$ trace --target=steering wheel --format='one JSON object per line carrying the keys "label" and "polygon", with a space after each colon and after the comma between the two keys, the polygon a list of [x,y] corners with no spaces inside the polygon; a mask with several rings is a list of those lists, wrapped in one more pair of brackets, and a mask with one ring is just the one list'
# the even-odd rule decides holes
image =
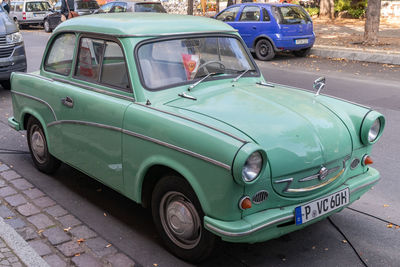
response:
{"label": "steering wheel", "polygon": [[200,69],[204,68],[205,73],[208,74],[209,74],[209,71],[205,67],[210,64],[214,64],[215,63],[220,65],[221,69],[225,70],[226,68],[226,66],[220,61],[208,61],[204,63],[199,66],[196,72],[193,77],[196,77]]}

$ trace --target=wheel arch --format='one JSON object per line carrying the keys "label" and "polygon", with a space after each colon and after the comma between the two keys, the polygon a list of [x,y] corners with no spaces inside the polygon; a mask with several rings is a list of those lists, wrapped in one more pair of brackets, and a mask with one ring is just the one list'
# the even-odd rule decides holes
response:
{"label": "wheel arch", "polygon": [[168,158],[164,158],[160,159],[151,158],[146,161],[142,166],[138,172],[137,176],[136,191],[135,193],[137,201],[145,207],[150,206],[151,202],[152,193],[157,183],[160,179],[166,175],[170,174],[174,174],[181,177],[189,184],[195,193],[197,198],[199,201],[203,211],[206,215],[210,208],[204,193],[203,189],[197,181],[194,174],[185,166],[178,162],[172,159]]}
{"label": "wheel arch", "polygon": [[30,117],[33,117],[38,120],[41,125],[44,132],[46,138],[47,144],[49,151],[51,151],[51,143],[49,142],[49,138],[47,128],[45,122],[45,120],[41,117],[39,113],[38,113],[33,110],[28,109],[24,109],[21,113],[21,116],[20,120],[22,123],[23,129],[20,130],[27,130],[27,125]]}
{"label": "wheel arch", "polygon": [[256,48],[257,42],[262,39],[265,39],[269,41],[272,45],[275,51],[279,51],[278,50],[274,42],[271,37],[270,37],[267,35],[264,34],[259,36],[253,41],[253,43],[252,47],[254,51]]}

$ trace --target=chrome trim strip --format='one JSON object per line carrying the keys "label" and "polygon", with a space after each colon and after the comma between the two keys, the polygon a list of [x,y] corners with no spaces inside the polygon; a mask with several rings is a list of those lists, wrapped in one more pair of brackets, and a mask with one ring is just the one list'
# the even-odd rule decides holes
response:
{"label": "chrome trim strip", "polygon": [[[225,31],[208,31],[188,32],[169,33],[149,34],[112,34],[100,32],[96,32],[98,34],[106,36],[110,36],[119,38],[140,37],[149,37],[178,36],[182,35],[203,34],[207,34],[222,33],[220,34],[229,33],[234,33],[238,32],[238,30],[232,29],[233,30]],[[94,32],[92,31],[74,31],[74,33],[82,33],[93,34]],[[71,30],[61,30],[56,33],[67,32],[71,32]]]}
{"label": "chrome trim strip", "polygon": [[164,146],[177,151],[205,161],[211,163],[215,165],[223,168],[229,171],[231,170],[231,167],[228,165],[213,159],[194,152],[162,141],[157,139],[153,138],[137,133],[130,131],[117,127],[96,123],[83,121],[67,120],[60,120],[47,124],[47,128],[52,126],[64,123],[74,124],[85,125],[96,127],[103,128],[119,132],[148,141],[155,143],[159,145]]}
{"label": "chrome trim strip", "polygon": [[276,219],[272,221],[259,226],[247,231],[236,233],[234,233],[219,229],[208,223],[205,224],[206,227],[211,230],[222,235],[232,237],[240,237],[244,236],[249,235],[255,232],[276,224],[280,223],[285,221],[294,219],[294,215],[290,215],[285,217]]}
{"label": "chrome trim strip", "polygon": [[350,193],[351,194],[364,188],[371,185],[372,184],[376,183],[382,179],[380,178],[374,181],[369,182],[369,183],[359,186],[351,190]]}
{"label": "chrome trim strip", "polygon": [[123,129],[122,132],[125,134],[140,138],[141,139],[145,140],[164,146],[175,150],[183,153],[203,160],[211,163],[218,166],[230,171],[231,167],[228,165],[218,161],[202,155],[171,144],[140,134],[136,133],[126,130]]}
{"label": "chrome trim strip", "polygon": [[214,127],[195,120],[173,113],[156,108],[142,104],[142,103],[135,102],[134,104],[135,104],[148,108],[173,116],[189,121],[203,126],[221,133],[231,137],[234,139],[239,141],[245,144],[246,143],[248,143],[248,141],[244,140],[229,133],[225,131],[218,129]]}
{"label": "chrome trim strip", "polygon": [[28,94],[23,93],[14,91],[12,89],[11,93],[22,96],[26,97],[30,99],[35,100],[41,103],[46,105],[51,111],[53,115],[55,120],[57,121],[57,118],[55,113],[52,107],[45,101],[39,98],[32,96]]}
{"label": "chrome trim strip", "polygon": [[[320,175],[319,173],[314,175],[312,175],[301,179],[297,182],[303,182],[312,180],[317,179],[318,179]],[[327,175],[331,174],[331,173],[335,172],[341,168],[338,166],[333,168],[332,168],[328,170]]]}
{"label": "chrome trim strip", "polygon": [[30,76],[41,79],[51,82],[55,81],[54,80],[49,78],[34,74],[30,73],[20,73],[28,76]]}
{"label": "chrome trim strip", "polygon": [[136,100],[132,97],[127,96],[101,89],[86,85],[85,85],[71,81],[60,78],[55,77],[53,80],[58,82],[65,83],[83,88],[84,89],[90,90],[95,92],[100,93],[111,96],[126,100],[129,100],[133,102]]}
{"label": "chrome trim strip", "polygon": [[292,189],[288,188],[286,192],[296,193],[303,192],[308,192],[313,190],[318,189],[327,185],[333,182],[334,181],[344,173],[345,169],[342,169],[337,175],[331,178],[325,182],[318,185],[316,185],[304,188]]}

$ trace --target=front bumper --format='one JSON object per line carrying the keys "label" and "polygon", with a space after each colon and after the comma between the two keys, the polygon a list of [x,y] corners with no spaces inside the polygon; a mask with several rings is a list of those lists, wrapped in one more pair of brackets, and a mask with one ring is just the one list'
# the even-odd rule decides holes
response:
{"label": "front bumper", "polygon": [[[204,221],[205,228],[217,235],[226,241],[233,242],[252,243],[266,241],[303,228],[342,210],[343,208],[338,209],[324,215],[302,225],[296,225],[294,212],[296,207],[308,203],[307,202],[275,209],[270,209],[249,215],[238,221],[224,221],[218,220],[205,216]],[[343,184],[331,192],[327,193],[327,195],[341,190],[348,187],[350,191],[350,201],[349,206],[353,202],[357,200],[373,186],[378,181],[380,176],[378,171],[370,167],[367,172],[357,176],[350,178]]]}
{"label": "front bumper", "polygon": [[8,125],[12,128],[18,131],[21,130],[21,126],[20,126],[19,122],[18,122],[13,118],[15,117],[12,117],[8,118]]}
{"label": "front bumper", "polygon": [[[12,72],[26,72],[27,68],[27,64],[24,46],[22,43],[21,45],[19,45],[15,46],[10,56],[2,58],[0,58],[0,80],[7,80],[9,79]],[[2,47],[0,47],[0,52],[3,52],[1,51]],[[10,48],[5,48],[8,49]]]}

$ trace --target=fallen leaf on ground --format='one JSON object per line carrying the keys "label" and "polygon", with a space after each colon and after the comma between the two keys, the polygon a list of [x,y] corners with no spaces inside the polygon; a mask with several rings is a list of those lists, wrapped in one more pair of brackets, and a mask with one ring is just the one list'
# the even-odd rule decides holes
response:
{"label": "fallen leaf on ground", "polygon": [[81,255],[80,253],[77,253],[73,256],[77,256],[77,257]]}
{"label": "fallen leaf on ground", "polygon": [[158,264],[156,263],[154,263],[153,266],[158,266]]}
{"label": "fallen leaf on ground", "polygon": [[392,225],[391,223],[387,225],[387,228],[393,228],[393,223]]}
{"label": "fallen leaf on ground", "polygon": [[8,217],[5,219],[12,219],[12,217]]}
{"label": "fallen leaf on ground", "polygon": [[85,239],[83,238],[81,238],[77,240],[78,244],[83,243],[81,242],[85,242]]}
{"label": "fallen leaf on ground", "polygon": [[388,204],[384,204],[383,207],[389,207],[389,205]]}
{"label": "fallen leaf on ground", "polygon": [[399,229],[400,227],[398,224],[397,226],[396,224],[395,229]]}
{"label": "fallen leaf on ground", "polygon": [[326,248],[323,250],[327,251],[330,249]]}
{"label": "fallen leaf on ground", "polygon": [[41,229],[43,230],[39,230],[38,233],[40,234],[45,230]]}
{"label": "fallen leaf on ground", "polygon": [[71,227],[66,228],[62,229],[66,232],[70,231],[71,229]]}
{"label": "fallen leaf on ground", "polygon": [[342,240],[343,243],[348,243],[348,241],[346,240]]}
{"label": "fallen leaf on ground", "polygon": [[105,213],[102,214],[105,216],[107,216],[107,214]]}
{"label": "fallen leaf on ground", "polygon": [[112,244],[108,244],[107,246],[106,244],[106,248],[108,248],[112,246]]}

